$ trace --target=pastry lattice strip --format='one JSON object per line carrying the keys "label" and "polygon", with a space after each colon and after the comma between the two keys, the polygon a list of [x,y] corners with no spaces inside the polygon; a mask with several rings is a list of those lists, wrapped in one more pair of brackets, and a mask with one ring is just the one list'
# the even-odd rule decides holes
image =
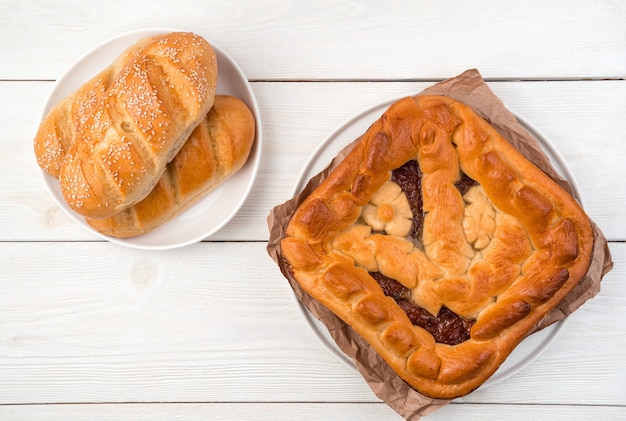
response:
{"label": "pastry lattice strip", "polygon": [[[544,315],[557,305],[587,271],[593,244],[593,236],[589,219],[574,199],[512,147],[497,131],[465,105],[446,97],[418,96],[397,101],[365,133],[346,157],[295,211],[280,246],[293,276],[302,288],[354,328],[404,380],[421,393],[436,398],[452,398],[469,393],[484,382]],[[417,241],[409,235],[393,235],[366,225],[363,213],[392,179],[392,172],[412,160],[416,162],[421,172],[420,187],[423,215],[411,215],[423,220]],[[370,272],[378,272],[399,282],[409,290],[412,301],[435,316],[443,306],[460,316],[473,320],[468,339],[454,345],[438,343],[428,331],[413,324],[405,312],[393,298],[386,296]],[[460,188],[465,176],[478,184]],[[388,209],[380,214],[385,220]]]}

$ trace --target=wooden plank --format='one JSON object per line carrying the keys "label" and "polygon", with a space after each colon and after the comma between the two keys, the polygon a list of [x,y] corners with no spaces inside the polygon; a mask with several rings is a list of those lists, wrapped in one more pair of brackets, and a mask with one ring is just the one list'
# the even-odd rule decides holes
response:
{"label": "wooden plank", "polygon": [[[372,394],[359,376],[327,352],[306,324],[287,283],[266,254],[262,243],[204,243],[175,252],[137,252],[103,243],[1,243],[0,316],[0,403],[25,402],[159,401],[299,400],[307,395],[326,394],[329,385],[338,400],[372,398]],[[295,364],[298,369],[294,376],[289,367]],[[324,387],[316,380],[327,376]],[[35,255],[38,265],[29,264]]]}
{"label": "wooden plank", "polygon": [[27,2],[13,1],[0,4],[0,39],[12,40],[2,47],[0,79],[56,79],[81,56],[99,44],[122,33],[148,27],[170,27],[199,32],[227,51],[238,61],[249,78],[256,80],[272,80],[439,79],[452,76],[470,67],[478,67],[490,79],[622,78],[626,72],[625,28],[626,10],[621,0],[579,0],[562,7],[540,0],[534,0],[516,4],[478,0],[469,5],[455,1],[431,2],[427,0],[390,2],[362,1],[283,2],[276,0],[249,3],[244,7],[229,1],[181,1],[168,8],[153,0],[136,3],[118,0],[100,3],[87,3],[77,0],[51,0],[34,7]]}
{"label": "wooden plank", "polygon": [[[374,421],[387,420],[403,420],[400,416],[383,403],[197,403],[176,404],[162,403],[152,404],[88,404],[0,406],[0,417],[5,421],[15,421],[27,419],[36,419],[42,421],[66,421],[88,419],[94,421],[104,420],[108,421],[123,420],[148,421],[170,419],[227,421],[238,420],[274,421],[278,419],[287,419],[295,421],[316,421],[321,419]],[[552,421],[561,419],[574,421],[581,420],[597,419],[624,420],[624,407],[564,405],[500,405],[494,404],[468,405],[451,404],[423,418],[429,421],[458,419],[466,421],[501,420],[514,421],[519,420]]]}
{"label": "wooden plank", "polygon": [[[626,193],[623,188],[626,122],[626,4],[621,0],[576,0],[566,4],[533,0],[517,3],[476,0],[469,5],[458,1],[403,0],[392,2],[343,0],[318,2],[183,0],[167,5],[157,0],[92,2],[73,0],[36,2],[0,1],[0,90],[1,100],[0,153],[4,158],[0,167],[0,399],[0,420],[136,419],[373,420],[402,419],[374,395],[358,373],[332,356],[307,324],[286,282],[265,251],[266,217],[271,208],[289,198],[300,170],[325,137],[354,114],[391,97],[416,92],[435,82],[476,66],[508,107],[536,126],[557,148],[575,174],[586,209],[607,235],[616,266],[603,282],[602,291],[571,316],[555,342],[527,368],[496,385],[476,392],[425,418],[431,420],[549,420],[626,419],[625,303],[626,249]],[[125,32],[158,25],[199,32],[227,51],[242,67],[257,94],[263,117],[265,143],[259,176],[250,197],[235,219],[209,241],[167,253],[131,250],[99,241],[65,216],[48,196],[33,158],[32,143],[41,108],[53,84],[77,59],[101,42]]]}
{"label": "wooden plank", "polygon": [[[360,375],[330,354],[306,323],[286,282],[266,253],[264,243],[203,243],[170,252],[147,252],[131,250],[105,243],[0,243],[0,379],[0,404],[109,402],[378,402]],[[573,314],[554,343],[526,369],[505,381],[460,399],[470,403],[494,403],[626,406],[625,394],[614,386],[623,382],[626,365],[622,351],[626,349],[625,294],[621,281],[626,275],[626,243],[611,243],[616,267],[604,280],[602,292]]]}
{"label": "wooden plank", "polygon": [[[622,81],[600,81],[560,82],[491,82],[490,86],[512,111],[519,114],[538,128],[563,156],[575,175],[587,211],[611,240],[626,240],[626,220],[614,209],[626,209],[626,191],[623,187],[623,164],[626,160],[626,145],[621,137],[626,130],[626,83]],[[252,84],[261,108],[264,139],[262,158],[258,178],[248,199],[236,217],[211,239],[218,240],[267,240],[266,218],[271,208],[290,199],[297,178],[311,155],[329,134],[354,115],[391,98],[418,92],[432,84],[406,82],[382,83],[279,83],[260,82]],[[0,96],[17,100],[1,102],[0,109],[7,122],[0,130],[3,140],[1,148],[8,158],[0,169],[3,182],[0,186],[0,241],[49,240],[92,240],[96,239],[62,213],[47,193],[32,152],[32,140],[36,131],[43,102],[53,83],[48,82],[0,82]]]}

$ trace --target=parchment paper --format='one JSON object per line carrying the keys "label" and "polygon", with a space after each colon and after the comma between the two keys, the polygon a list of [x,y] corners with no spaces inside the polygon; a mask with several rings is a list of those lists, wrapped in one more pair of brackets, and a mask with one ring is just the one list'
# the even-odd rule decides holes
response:
{"label": "parchment paper", "polygon": [[[311,179],[302,192],[283,204],[275,207],[267,217],[270,236],[267,247],[268,252],[290,284],[296,296],[304,306],[328,328],[330,334],[342,351],[349,356],[374,393],[405,419],[415,420],[446,405],[450,400],[431,399],[417,392],[401,379],[368,344],[351,328],[324,306],[304,292],[290,274],[282,258],[280,243],[284,229],[298,206],[326,177],[354,146],[354,142],[342,150],[327,168]],[[519,123],[514,116],[491,90],[476,69],[470,69],[458,76],[433,85],[420,93],[447,96],[469,105],[527,158],[541,169],[566,190],[572,194],[571,185],[555,171],[539,144]],[[545,316],[535,327],[533,333],[566,317],[599,292],[602,278],[613,266],[607,240],[594,222],[594,247],[591,265],[586,275],[555,309]]]}

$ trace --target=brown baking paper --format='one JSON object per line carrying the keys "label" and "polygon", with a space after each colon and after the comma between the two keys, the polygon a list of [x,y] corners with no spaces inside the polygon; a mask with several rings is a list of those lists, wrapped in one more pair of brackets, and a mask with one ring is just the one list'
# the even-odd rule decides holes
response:
{"label": "brown baking paper", "polygon": [[[326,169],[311,179],[301,193],[285,203],[272,209],[268,217],[268,223],[270,235],[267,250],[289,282],[296,296],[304,306],[328,328],[330,334],[341,350],[352,359],[356,367],[376,395],[407,420],[416,420],[446,405],[450,400],[432,399],[420,394],[405,383],[357,333],[329,310],[302,290],[290,274],[282,258],[280,244],[286,225],[299,205],[328,175],[353,147],[356,141],[342,150]],[[469,105],[484,118],[526,157],[572,194],[573,190],[570,184],[555,171],[536,139],[528,133],[486,84],[477,70],[471,69],[458,76],[433,85],[420,93],[447,96]],[[586,275],[558,306],[545,316],[535,327],[533,332],[540,330],[566,317],[599,292],[602,277],[612,268],[613,264],[606,239],[596,224],[592,222],[594,231],[594,247],[591,265]]]}

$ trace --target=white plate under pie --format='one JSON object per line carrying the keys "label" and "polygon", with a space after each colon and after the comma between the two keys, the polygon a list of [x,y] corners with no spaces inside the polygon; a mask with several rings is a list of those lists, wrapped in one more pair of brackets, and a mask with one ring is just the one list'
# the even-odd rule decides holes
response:
{"label": "white plate under pie", "polygon": [[[71,209],[63,199],[58,180],[42,171],[45,183],[51,195],[60,208],[82,227],[99,237],[111,242],[138,249],[172,249],[198,242],[214,234],[230,221],[239,210],[250,193],[258,171],[261,156],[262,142],[262,127],[259,107],[251,87],[246,77],[238,65],[227,53],[205,37],[215,51],[218,64],[217,94],[225,94],[237,97],[247,105],[253,113],[256,124],[255,140],[247,161],[243,167],[195,204],[171,220],[148,233],[127,239],[119,239],[101,234],[88,225],[82,217]],[[126,33],[109,40],[98,46],[79,59],[55,84],[42,110],[42,120],[53,106],[109,65],[124,50],[142,38],[159,34],[180,31],[175,29],[160,28],[138,30]]]}
{"label": "white plate under pie", "polygon": [[[313,153],[300,175],[294,188],[293,195],[299,194],[304,188],[310,179],[326,168],[335,156],[346,146],[363,134],[371,124],[379,118],[390,105],[402,97],[398,97],[372,107],[356,115],[345,122],[332,132]],[[532,362],[544,352],[560,333],[567,319],[563,319],[525,338],[515,349],[499,368],[478,390],[482,390],[514,375]],[[540,132],[524,119],[516,115],[519,122],[539,143],[556,171],[571,184],[576,198],[581,201],[579,190],[575,182],[573,175],[562,156],[558,151]],[[337,358],[347,366],[357,370],[351,359],[339,349],[324,325],[306,309],[304,305],[298,301],[299,306],[306,320],[310,325],[313,331],[327,349]]]}

